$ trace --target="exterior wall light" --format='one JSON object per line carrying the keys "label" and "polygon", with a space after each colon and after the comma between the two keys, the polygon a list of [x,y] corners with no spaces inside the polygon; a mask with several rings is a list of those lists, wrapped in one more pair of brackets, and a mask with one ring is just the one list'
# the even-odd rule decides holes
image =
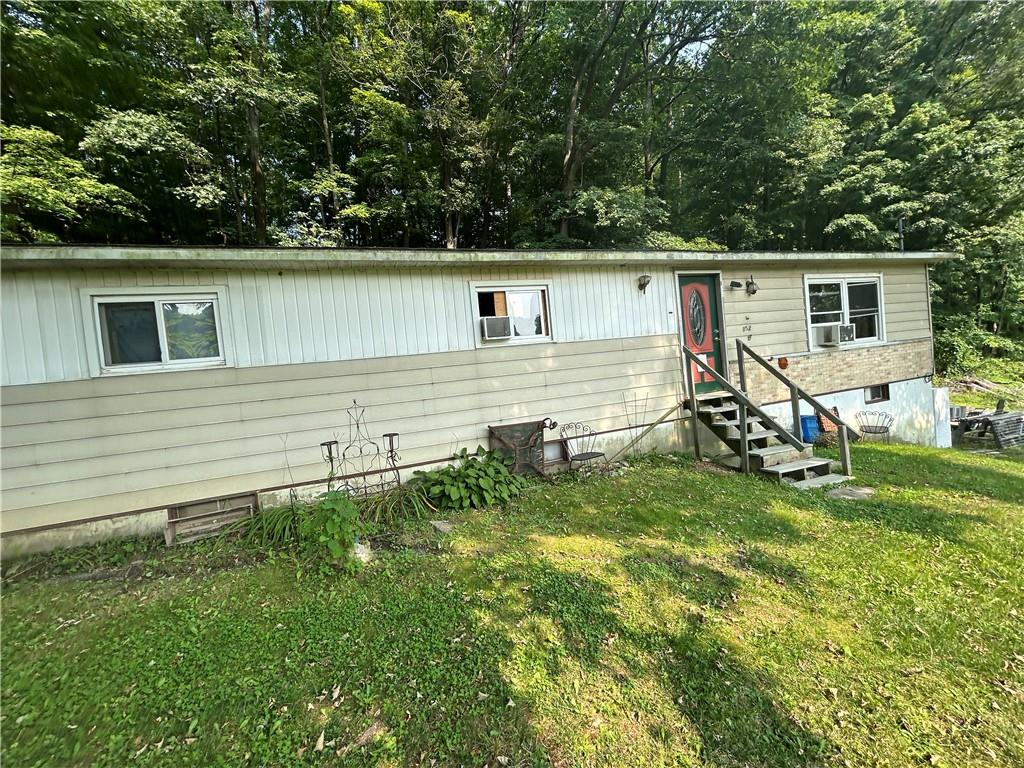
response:
{"label": "exterior wall light", "polygon": [[751,275],[745,286],[746,293],[751,296],[755,295],[759,289],[759,287]]}
{"label": "exterior wall light", "polygon": [[641,293],[645,294],[647,288],[650,284],[652,280],[651,275],[645,274],[640,276],[637,280],[637,284],[638,288]]}

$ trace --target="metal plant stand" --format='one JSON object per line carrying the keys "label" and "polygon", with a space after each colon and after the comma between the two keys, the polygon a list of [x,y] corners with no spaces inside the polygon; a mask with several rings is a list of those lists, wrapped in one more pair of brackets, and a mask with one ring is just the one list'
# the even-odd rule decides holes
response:
{"label": "metal plant stand", "polygon": [[342,449],[337,440],[322,442],[321,447],[323,459],[329,465],[328,490],[343,490],[352,495],[363,496],[381,493],[396,487],[400,481],[397,465],[398,459],[399,433],[395,432],[383,434],[387,452],[382,452],[380,444],[370,437],[366,423],[366,408],[353,401],[353,405],[346,410],[348,418],[348,441]]}

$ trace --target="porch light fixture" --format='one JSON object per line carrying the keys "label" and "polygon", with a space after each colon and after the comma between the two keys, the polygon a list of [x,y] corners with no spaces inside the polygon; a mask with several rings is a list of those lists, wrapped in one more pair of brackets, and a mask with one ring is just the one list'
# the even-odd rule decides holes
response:
{"label": "porch light fixture", "polygon": [[637,280],[637,284],[639,291],[643,294],[645,294],[647,288],[650,284],[652,280],[651,275],[645,274],[640,276]]}
{"label": "porch light fixture", "polygon": [[755,295],[759,289],[759,287],[751,275],[745,285],[746,293],[751,296]]}

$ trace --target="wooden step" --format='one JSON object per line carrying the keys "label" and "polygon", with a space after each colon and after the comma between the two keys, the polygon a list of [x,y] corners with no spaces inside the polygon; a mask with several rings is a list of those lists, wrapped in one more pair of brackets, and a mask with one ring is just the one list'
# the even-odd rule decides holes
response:
{"label": "wooden step", "polygon": [[700,401],[719,399],[730,399],[734,396],[729,392],[725,390],[716,390],[716,391],[697,394],[696,399]]}
{"label": "wooden step", "polygon": [[767,430],[761,430],[749,432],[747,434],[748,441],[763,439],[772,437],[781,439],[777,432],[771,428]]}
{"label": "wooden step", "polygon": [[699,407],[699,413],[705,414],[712,414],[729,412],[733,412],[737,411],[739,406],[734,403],[730,405],[714,406],[705,406]]}
{"label": "wooden step", "polygon": [[812,446],[806,445],[801,451],[786,443],[779,445],[774,445],[763,448],[752,448],[748,451],[754,467],[765,467],[784,463],[795,460],[813,458]]}
{"label": "wooden step", "polygon": [[[739,428],[739,418],[737,417],[733,419],[712,422],[712,426],[726,426]],[[761,420],[760,417],[753,416],[747,418],[747,422],[748,426],[752,424],[760,424]]]}
{"label": "wooden step", "polygon": [[[773,445],[763,448],[750,448],[748,452],[751,471],[758,471],[763,468],[799,460],[813,458],[812,446],[806,446],[801,452],[786,443],[782,445]],[[717,462],[733,469],[740,469],[740,457],[736,455],[716,458]]]}
{"label": "wooden step", "polygon": [[831,473],[831,463],[829,459],[812,458],[810,459],[802,459],[774,465],[761,467],[760,472],[770,477],[774,480],[781,481],[785,478],[791,478],[797,481],[808,479],[814,477]]}
{"label": "wooden step", "polygon": [[806,490],[814,488],[826,487],[840,484],[850,480],[851,476],[834,473],[824,474],[797,481],[791,483],[792,487],[802,490]]}

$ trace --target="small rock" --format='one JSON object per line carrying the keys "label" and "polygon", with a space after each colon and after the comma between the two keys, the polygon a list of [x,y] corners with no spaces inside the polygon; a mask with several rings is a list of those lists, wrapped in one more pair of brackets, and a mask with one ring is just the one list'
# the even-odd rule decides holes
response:
{"label": "small rock", "polygon": [[354,557],[364,564],[369,563],[373,558],[373,553],[369,546],[364,543],[360,542],[355,544],[353,552]]}
{"label": "small rock", "polygon": [[445,520],[433,520],[429,522],[436,530],[443,534],[451,533],[454,529],[454,524]]}
{"label": "small rock", "polygon": [[845,486],[831,489],[826,494],[832,498],[852,500],[862,500],[870,498],[875,492],[874,488],[859,486]]}

